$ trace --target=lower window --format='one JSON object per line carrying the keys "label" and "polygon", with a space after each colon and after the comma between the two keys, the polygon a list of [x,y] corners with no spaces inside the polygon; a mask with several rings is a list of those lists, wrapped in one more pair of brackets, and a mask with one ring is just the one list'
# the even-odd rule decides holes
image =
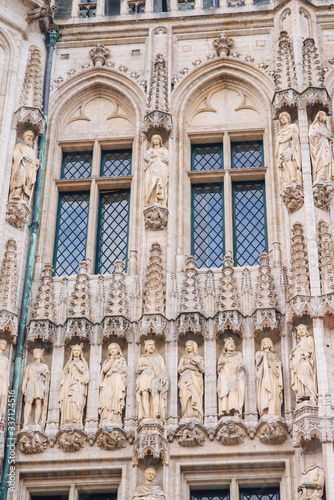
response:
{"label": "lower window", "polygon": [[211,490],[207,491],[205,490],[195,491],[191,491],[191,500],[230,500],[230,495],[228,490],[224,490],[218,489],[220,490]]}
{"label": "lower window", "polygon": [[280,500],[279,489],[277,488],[268,488],[258,487],[260,488],[256,488],[242,489],[240,491],[240,500]]}
{"label": "lower window", "polygon": [[44,495],[40,496],[36,495],[31,495],[30,499],[33,500],[68,500],[68,496],[67,494],[65,495]]}
{"label": "lower window", "polygon": [[115,493],[83,493],[79,494],[79,500],[117,500],[117,494]]}

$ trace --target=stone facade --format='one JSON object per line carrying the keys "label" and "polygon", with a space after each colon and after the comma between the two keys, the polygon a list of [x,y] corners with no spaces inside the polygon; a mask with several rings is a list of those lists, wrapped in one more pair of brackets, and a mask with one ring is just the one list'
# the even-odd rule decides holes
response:
{"label": "stone facade", "polygon": [[[16,423],[15,489],[7,497],[13,500],[31,500],[43,494],[65,494],[71,500],[81,499],[83,494],[117,492],[117,499],[190,500],[191,490],[229,490],[231,500],[238,500],[246,488],[276,488],[283,500],[324,498],[334,500],[334,380],[333,175],[334,15],[329,0],[261,2],[222,0],[214,8],[202,0],[161,2],[121,0],[119,15],[104,16],[106,1],[86,2],[58,0],[45,7],[42,0],[14,0],[3,4],[0,16],[0,131],[2,182],[0,188],[0,340],[0,376],[5,388],[12,375],[30,235],[39,137],[44,133],[43,90],[47,53],[44,34],[55,29],[59,35],[53,58],[41,206]],[[206,266],[199,261],[193,227],[195,187],[223,184],[223,253]],[[265,240],[252,263],[239,264],[235,203],[236,185],[265,185]],[[89,209],[81,232],[87,235],[82,253],[70,274],[59,270],[59,199],[71,193],[89,195]],[[102,217],[100,196],[130,191],[125,257],[105,268],[100,256]],[[101,175],[103,152],[131,150],[131,169],[125,174]],[[196,146],[220,145],[223,167],[213,170],[191,168]],[[263,141],[261,165],[236,168],[234,146]],[[77,152],[91,154],[90,174],[65,178],[63,155]],[[0,421],[0,454],[3,459],[9,408]],[[26,130],[32,131],[30,144],[23,141]],[[215,233],[206,253],[220,235]],[[67,248],[70,258],[78,250]],[[103,249],[113,248],[110,241]]]}

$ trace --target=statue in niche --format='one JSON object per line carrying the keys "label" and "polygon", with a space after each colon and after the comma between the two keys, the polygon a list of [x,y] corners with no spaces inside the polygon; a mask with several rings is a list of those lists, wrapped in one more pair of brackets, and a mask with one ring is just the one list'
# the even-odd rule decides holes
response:
{"label": "statue in niche", "polygon": [[313,182],[318,181],[327,182],[332,180],[334,176],[334,151],[333,149],[334,139],[327,125],[327,114],[323,111],[319,111],[309,129],[309,141],[313,172]]}
{"label": "statue in niche", "polygon": [[139,421],[144,418],[165,420],[167,401],[167,395],[169,384],[168,376],[163,357],[159,354],[155,352],[155,340],[146,340],[144,345],[145,353],[139,357],[138,363],[136,371],[137,375],[136,388],[136,398],[138,405],[138,417]]}
{"label": "statue in niche", "polygon": [[115,424],[118,425],[122,425],[122,413],[125,406],[125,400],[127,381],[127,366],[126,361],[122,354],[120,346],[116,343],[111,343],[108,347],[108,357],[104,362],[101,369],[100,382],[99,404],[98,408],[100,416],[100,426]]}
{"label": "statue in niche", "polygon": [[4,418],[6,407],[8,393],[9,383],[9,362],[7,357],[4,353],[8,342],[4,339],[0,339],[0,420]]}
{"label": "statue in niche", "polygon": [[16,144],[13,154],[13,160],[10,184],[10,189],[9,202],[24,202],[28,204],[30,200],[36,179],[36,175],[40,161],[36,157],[35,152],[33,148],[35,135],[32,130],[26,130],[23,135],[23,143]]}
{"label": "statue in niche", "polygon": [[298,325],[296,328],[297,337],[299,341],[296,347],[292,350],[291,355],[290,367],[291,369],[291,384],[296,396],[297,403],[300,403],[304,401],[310,401],[311,404],[316,404],[317,394],[316,372],[315,363],[315,351],[313,338],[310,336],[306,325]]}
{"label": "statue in niche", "polygon": [[324,490],[325,474],[324,469],[318,466],[314,465],[305,470],[302,474],[302,479],[300,484],[298,487],[298,500],[318,500],[322,498]]}
{"label": "statue in niche", "polygon": [[62,371],[60,396],[61,426],[72,426],[82,428],[83,424],[82,422],[84,409],[86,403],[87,387],[89,380],[89,370],[87,362],[83,355],[83,345],[73,345],[71,348],[70,358]]}
{"label": "statue in niche", "polygon": [[241,353],[236,350],[233,337],[229,337],[224,340],[224,348],[218,360],[218,384],[217,388],[219,408],[219,416],[230,415],[241,416],[244,403],[245,393],[245,386],[246,370],[242,355]]}
{"label": "statue in niche", "polygon": [[180,374],[179,385],[178,383],[181,406],[181,414],[182,418],[192,418],[203,419],[203,375],[205,372],[204,359],[198,353],[198,346],[196,342],[192,340],[190,340],[185,343],[186,354],[181,357],[178,368],[178,373]]}
{"label": "statue in niche", "polygon": [[156,204],[166,208],[167,205],[168,187],[169,167],[168,165],[169,161],[169,157],[168,150],[163,145],[161,135],[153,135],[151,142],[151,146],[148,150],[144,158],[145,165],[144,169],[145,173],[145,208]]}
{"label": "statue in niche", "polygon": [[279,171],[285,187],[294,183],[302,184],[301,161],[301,152],[298,126],[296,124],[292,124],[290,114],[286,112],[282,112],[279,116],[279,119],[281,127],[278,133],[277,144],[277,159]]}
{"label": "statue in niche", "polygon": [[263,338],[261,342],[261,350],[256,353],[256,366],[257,388],[257,406],[260,416],[267,415],[271,415],[280,416],[283,399],[283,389],[282,368],[282,364],[278,357],[274,351],[272,339],[268,338]]}
{"label": "statue in niche", "polygon": [[[50,378],[50,371],[47,364],[43,362],[44,349],[35,348],[33,351],[34,362],[29,364],[26,368],[22,386],[22,392],[25,397],[24,418],[23,428],[30,428],[34,427],[41,430],[44,430],[46,420]],[[34,412],[33,425],[31,422],[32,412],[34,406]]]}
{"label": "statue in niche", "polygon": [[166,497],[160,486],[154,483],[154,480],[156,476],[156,471],[152,468],[147,468],[144,473],[145,480],[145,484],[137,486],[136,492],[135,492],[131,500],[165,500]]}

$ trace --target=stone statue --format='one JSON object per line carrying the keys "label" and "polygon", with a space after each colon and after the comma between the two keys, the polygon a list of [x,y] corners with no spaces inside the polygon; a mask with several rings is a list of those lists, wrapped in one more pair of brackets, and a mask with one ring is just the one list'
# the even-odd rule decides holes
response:
{"label": "stone statue", "polygon": [[300,484],[298,487],[298,500],[318,500],[323,497],[325,477],[325,473],[323,468],[314,465],[302,473],[302,479]]}
{"label": "stone statue", "polygon": [[[44,430],[46,420],[50,377],[50,371],[46,363],[43,363],[43,359],[44,349],[35,348],[33,351],[34,362],[29,364],[26,368],[22,386],[22,392],[25,396],[24,419],[23,428],[30,428],[34,427],[39,429]],[[34,413],[33,424],[31,423],[31,419],[33,407],[34,407]]]}
{"label": "stone statue", "polygon": [[219,416],[232,415],[241,416],[244,403],[245,393],[245,384],[246,370],[242,355],[241,353],[236,350],[234,339],[230,337],[224,339],[224,349],[221,354],[218,361],[218,386],[217,386],[219,410]]}
{"label": "stone statue", "polygon": [[29,203],[34,185],[36,180],[36,174],[39,165],[39,161],[36,157],[34,149],[33,150],[35,136],[33,130],[26,130],[23,135],[23,139],[24,143],[20,143],[16,144],[13,154],[13,160],[11,176],[9,201],[16,202],[24,202]]}
{"label": "stone statue", "polygon": [[169,169],[168,165],[169,159],[168,150],[162,145],[162,139],[160,135],[153,135],[151,145],[146,154],[144,159],[145,165],[144,169],[145,171],[145,207],[151,206],[155,204],[165,207],[167,206],[168,184]]}
{"label": "stone statue", "polygon": [[168,376],[164,360],[161,355],[155,352],[155,340],[146,340],[144,346],[145,354],[141,355],[139,359],[136,371],[137,375],[136,390],[136,397],[138,405],[138,417],[139,421],[145,418],[155,419],[159,418],[165,420],[167,401],[167,395],[169,383]]}
{"label": "stone statue", "polygon": [[309,139],[310,149],[313,171],[313,181],[331,181],[334,176],[334,151],[333,149],[334,139],[327,125],[327,114],[323,111],[319,111],[309,129]]}
{"label": "stone statue", "polygon": [[178,383],[181,406],[181,414],[182,418],[194,418],[203,419],[203,375],[205,372],[204,359],[198,353],[198,346],[196,342],[192,340],[190,340],[185,343],[186,354],[181,357],[178,368],[178,373],[180,374],[179,385]]}
{"label": "stone statue", "polygon": [[165,500],[166,497],[162,490],[160,486],[154,483],[154,480],[156,476],[156,471],[152,468],[147,468],[144,473],[145,481],[145,485],[139,485],[136,490],[131,500],[137,500],[135,499],[144,500]]}
{"label": "stone statue", "polygon": [[61,426],[70,426],[82,428],[83,424],[82,422],[84,409],[86,403],[87,387],[89,380],[89,370],[88,365],[83,355],[83,344],[78,345],[73,345],[71,348],[71,355],[62,372],[60,396]]}
{"label": "stone statue", "polygon": [[315,363],[315,352],[313,339],[308,332],[307,326],[301,324],[296,327],[296,331],[299,342],[296,347],[292,350],[290,363],[292,387],[296,395],[297,404],[305,400],[309,400],[311,404],[316,404],[317,394],[316,372]]}
{"label": "stone statue", "polygon": [[279,114],[279,119],[281,127],[278,133],[277,144],[277,159],[279,171],[285,187],[294,183],[302,184],[301,161],[301,152],[298,126],[295,124],[291,124],[291,118],[288,112],[283,112]]}
{"label": "stone statue", "polygon": [[6,348],[7,342],[5,339],[0,339],[0,420],[4,418],[6,407],[8,393],[9,383],[9,362],[7,357],[4,353]]}
{"label": "stone statue", "polygon": [[282,364],[278,357],[274,352],[272,339],[268,338],[263,338],[261,342],[261,350],[256,353],[256,366],[257,388],[257,406],[260,416],[267,415],[271,415],[280,416],[283,399],[283,393]]}
{"label": "stone statue", "polygon": [[100,424],[101,426],[113,424],[122,425],[122,413],[125,406],[125,400],[127,381],[127,366],[126,361],[122,354],[120,346],[116,343],[111,343],[108,347],[108,358],[103,362],[100,378],[100,383],[99,404],[98,408],[100,416]]}

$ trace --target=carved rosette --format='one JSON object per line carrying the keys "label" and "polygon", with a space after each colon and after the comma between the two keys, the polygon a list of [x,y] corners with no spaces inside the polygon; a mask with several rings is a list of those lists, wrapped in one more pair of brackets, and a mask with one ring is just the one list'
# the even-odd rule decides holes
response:
{"label": "carved rosette", "polygon": [[284,203],[286,207],[291,213],[299,209],[303,206],[304,202],[304,188],[299,184],[295,183],[286,187],[280,194]]}
{"label": "carved rosette", "polygon": [[62,451],[69,452],[73,452],[78,451],[83,448],[84,448],[87,437],[86,433],[81,430],[82,429],[76,428],[72,428],[68,427],[70,428],[63,429],[57,434],[56,441],[58,446]]}
{"label": "carved rosette", "polygon": [[219,38],[213,40],[212,44],[214,48],[215,48],[218,56],[229,56],[230,54],[231,48],[234,44],[234,40],[226,35],[226,34],[222,33],[219,37]]}
{"label": "carved rosette", "polygon": [[260,422],[257,429],[257,433],[260,441],[266,444],[281,444],[287,440],[289,436],[288,429],[286,425],[283,420],[279,418],[275,419],[266,419],[262,418]]}
{"label": "carved rosette", "polygon": [[156,231],[165,229],[167,225],[168,219],[168,208],[157,205],[152,205],[143,210],[144,215],[145,225],[145,229]]}
{"label": "carved rosette", "polygon": [[227,446],[239,445],[239,444],[243,443],[246,437],[247,433],[247,428],[241,420],[223,420],[218,424],[216,437],[217,441],[220,441],[222,445]]}
{"label": "carved rosette", "polygon": [[133,457],[133,462],[136,466],[140,461],[144,460],[147,455],[151,456],[156,461],[168,465],[169,458],[167,441],[164,435],[164,428],[158,423],[142,423],[139,427],[137,437],[134,444],[135,450]]}
{"label": "carved rosette", "polygon": [[98,447],[106,450],[110,450],[124,448],[126,447],[127,440],[126,439],[126,434],[123,429],[119,427],[111,426],[105,426],[100,428],[96,436],[96,442]]}
{"label": "carved rosette", "polygon": [[30,429],[20,432],[17,438],[17,444],[19,449],[22,453],[29,454],[34,454],[41,453],[45,451],[48,445],[48,439],[46,435],[42,432],[37,430],[28,430]]}
{"label": "carved rosette", "polygon": [[205,442],[206,431],[203,425],[199,423],[190,422],[185,424],[181,425],[177,428],[175,433],[175,437],[180,445],[184,447],[203,446]]}
{"label": "carved rosette", "polygon": [[94,66],[99,67],[105,66],[107,58],[110,56],[110,49],[106,48],[103,44],[98,43],[96,46],[89,51],[89,54],[93,62]]}
{"label": "carved rosette", "polygon": [[318,181],[313,184],[313,193],[314,203],[316,207],[326,211],[330,209],[331,202],[333,197],[334,189],[333,185],[329,182],[324,182]]}

